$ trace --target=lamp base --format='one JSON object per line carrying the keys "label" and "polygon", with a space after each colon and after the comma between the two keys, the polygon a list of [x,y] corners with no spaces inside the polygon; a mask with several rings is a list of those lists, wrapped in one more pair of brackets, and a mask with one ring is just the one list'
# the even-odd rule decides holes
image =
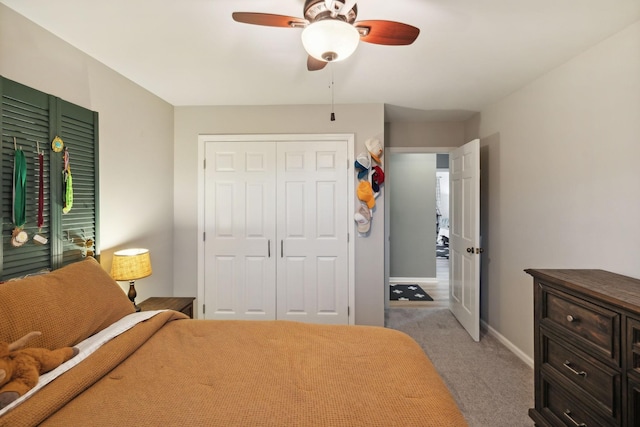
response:
{"label": "lamp base", "polygon": [[140,312],[141,308],[135,303],[135,299],[137,295],[134,284],[134,281],[130,281],[130,285],[128,293],[128,296],[134,307],[136,312]]}

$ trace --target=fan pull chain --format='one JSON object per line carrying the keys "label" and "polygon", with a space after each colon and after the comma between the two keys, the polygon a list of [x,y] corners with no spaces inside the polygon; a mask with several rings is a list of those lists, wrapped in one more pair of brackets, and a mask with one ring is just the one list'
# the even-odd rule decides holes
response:
{"label": "fan pull chain", "polygon": [[334,64],[330,63],[329,64],[331,71],[331,82],[330,86],[331,90],[331,108],[330,121],[335,121],[334,104],[334,86],[333,69],[333,65]]}

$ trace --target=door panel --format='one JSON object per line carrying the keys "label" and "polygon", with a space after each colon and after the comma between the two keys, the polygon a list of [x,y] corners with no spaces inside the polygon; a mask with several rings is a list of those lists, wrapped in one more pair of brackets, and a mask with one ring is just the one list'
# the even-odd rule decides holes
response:
{"label": "door panel", "polygon": [[338,274],[339,268],[338,258],[327,256],[325,257],[318,257],[316,266],[317,274],[318,291],[317,300],[318,314],[326,313],[330,314],[339,312],[340,308],[337,306],[338,300],[337,292],[335,284],[339,282]]}
{"label": "door panel", "polygon": [[479,329],[480,270],[479,190],[479,140],[474,140],[457,149],[450,153],[450,245],[450,309],[474,340],[479,341]]}
{"label": "door panel", "polygon": [[[225,283],[236,284],[235,271],[236,257],[232,256],[215,256],[211,271],[214,283]],[[211,300],[216,302],[210,306],[216,308],[216,313],[220,313],[235,314],[234,299],[234,286],[211,286],[210,291],[215,294]]]}
{"label": "door panel", "polygon": [[205,170],[205,214],[204,224],[206,236],[204,244],[205,257],[204,279],[206,318],[219,319],[275,319],[276,310],[275,301],[275,210],[275,147],[274,143],[240,142],[208,142],[205,147],[206,158],[212,160]]}
{"label": "door panel", "polygon": [[344,144],[332,142],[299,141],[280,143],[278,147],[278,193],[284,196],[278,207],[278,233],[282,252],[278,260],[278,318],[323,323],[348,323],[348,263],[347,218],[346,191],[347,186],[346,149]]}

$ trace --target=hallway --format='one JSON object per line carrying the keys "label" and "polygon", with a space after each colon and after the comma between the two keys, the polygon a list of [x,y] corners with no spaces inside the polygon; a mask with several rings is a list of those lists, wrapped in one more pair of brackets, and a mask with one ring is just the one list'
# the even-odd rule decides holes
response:
{"label": "hallway", "polygon": [[449,291],[449,260],[445,258],[436,258],[436,273],[437,283],[417,283],[428,294],[433,298],[433,301],[389,301],[389,307],[423,307],[444,308],[448,307],[449,303],[448,297]]}

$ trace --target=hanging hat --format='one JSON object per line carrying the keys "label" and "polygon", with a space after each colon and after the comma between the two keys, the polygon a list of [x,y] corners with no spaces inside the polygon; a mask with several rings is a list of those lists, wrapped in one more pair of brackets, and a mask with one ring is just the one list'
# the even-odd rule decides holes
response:
{"label": "hanging hat", "polygon": [[371,184],[368,180],[364,180],[359,183],[357,190],[357,195],[360,200],[366,203],[369,209],[372,209],[375,205],[375,199],[372,188]]}
{"label": "hanging hat", "polygon": [[359,181],[367,177],[369,170],[371,166],[371,160],[370,155],[366,152],[361,152],[357,157],[355,163],[355,167],[358,172],[357,176]]}
{"label": "hanging hat", "polygon": [[380,186],[384,181],[384,173],[382,169],[378,166],[376,165],[373,169],[374,171],[372,175],[372,188],[375,193],[379,192],[380,188]]}
{"label": "hanging hat", "polygon": [[357,224],[357,231],[362,234],[368,233],[370,229],[371,217],[371,213],[369,209],[365,204],[361,203],[357,213],[355,214],[354,219]]}
{"label": "hanging hat", "polygon": [[381,163],[381,158],[383,154],[383,148],[380,140],[374,138],[370,138],[365,141],[365,145],[371,156],[377,163]]}

